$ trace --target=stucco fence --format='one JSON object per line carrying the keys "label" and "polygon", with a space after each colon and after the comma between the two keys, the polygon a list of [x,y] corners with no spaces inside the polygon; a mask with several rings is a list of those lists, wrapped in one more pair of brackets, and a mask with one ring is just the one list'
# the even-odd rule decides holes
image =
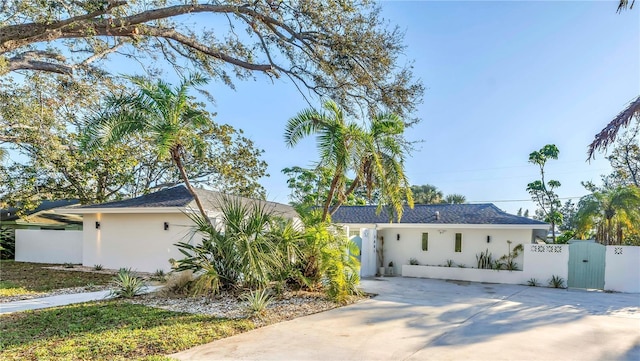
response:
{"label": "stucco fence", "polygon": [[[402,265],[402,277],[416,277],[480,282],[514,284],[527,284],[529,280],[535,279],[541,285],[545,286],[552,276],[562,277],[566,283],[569,272],[569,245],[546,245],[529,244],[524,247],[522,271],[493,270],[470,268],[449,267],[414,265]],[[630,246],[607,246],[605,264],[605,290],[634,293],[640,293],[640,247]]]}
{"label": "stucco fence", "polygon": [[46,263],[60,264],[67,263],[79,264],[82,263],[82,253],[83,231],[79,230],[39,230],[17,229],[15,237],[15,261],[23,262]]}

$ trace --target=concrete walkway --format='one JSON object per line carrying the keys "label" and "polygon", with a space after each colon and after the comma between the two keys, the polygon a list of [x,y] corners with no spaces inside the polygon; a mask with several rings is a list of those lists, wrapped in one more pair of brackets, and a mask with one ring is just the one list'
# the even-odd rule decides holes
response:
{"label": "concrete walkway", "polygon": [[[83,293],[69,294],[53,296],[16,301],[4,303],[0,303],[0,315],[23,311],[54,307],[86,302],[103,300],[108,299],[111,291],[106,290],[104,291],[91,292]],[[151,292],[160,287],[161,286],[148,286],[146,292]]]}
{"label": "concrete walkway", "polygon": [[457,360],[461,359],[484,360],[518,359],[525,360],[640,360],[640,294],[615,294],[511,285],[485,284],[396,277],[363,281],[363,288],[380,296],[353,305],[269,326],[217,341],[175,354],[170,356],[182,360],[410,360]]}

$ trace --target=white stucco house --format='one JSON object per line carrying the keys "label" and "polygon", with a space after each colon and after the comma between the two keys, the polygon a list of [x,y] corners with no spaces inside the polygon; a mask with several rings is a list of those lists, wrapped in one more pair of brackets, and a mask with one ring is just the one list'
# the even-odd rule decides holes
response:
{"label": "white stucco house", "polygon": [[[380,265],[378,247],[383,246],[383,263],[387,273],[401,274],[404,265],[409,265],[410,259],[416,259],[420,265],[443,266],[450,260],[457,266],[476,267],[478,254],[487,250],[496,258],[506,254],[518,244],[525,246],[545,237],[549,227],[547,223],[506,213],[492,204],[436,204],[432,205],[417,205],[412,209],[406,207],[400,222],[389,222],[389,216],[383,212],[376,215],[376,206],[341,206],[332,217],[332,221],[342,225],[350,236],[359,236],[358,243],[362,242],[361,249],[361,276],[375,276]],[[522,267],[523,259],[522,253],[515,261]],[[393,268],[389,269],[389,262],[393,262]]]}
{"label": "white stucco house", "polygon": [[[119,201],[62,209],[66,213],[83,215],[82,256],[82,264],[89,267],[99,264],[108,269],[131,268],[137,271],[154,272],[160,269],[168,272],[171,268],[169,259],[182,259],[183,255],[174,244],[183,241],[188,241],[193,236],[194,224],[187,214],[198,211],[193,197],[183,185],[180,185],[135,198]],[[196,192],[214,223],[219,215],[218,206],[225,195],[221,193],[197,188]],[[244,203],[258,202],[275,214],[294,219],[298,216],[291,206],[273,202],[237,197]]]}

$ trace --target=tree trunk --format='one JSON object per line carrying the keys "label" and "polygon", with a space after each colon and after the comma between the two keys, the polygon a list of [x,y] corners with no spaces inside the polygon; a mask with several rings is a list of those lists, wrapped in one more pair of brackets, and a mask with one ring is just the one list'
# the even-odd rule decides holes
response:
{"label": "tree trunk", "polygon": [[[347,197],[356,189],[359,183],[359,178],[357,175],[350,187],[346,192],[344,196]],[[332,207],[329,213],[332,216],[340,207],[343,203],[342,201],[338,201],[338,203]]]}
{"label": "tree trunk", "polygon": [[329,214],[329,210],[332,199],[335,193],[335,189],[337,185],[339,178],[341,175],[341,170],[336,168],[336,172],[332,180],[325,204],[323,209],[322,222],[326,221],[327,217]]}
{"label": "tree trunk", "polygon": [[199,210],[201,214],[206,220],[210,227],[212,225],[211,221],[209,218],[199,198],[190,183],[182,162],[180,154],[180,148],[176,148],[171,150],[172,157],[174,162],[178,169],[187,189],[193,197]]}

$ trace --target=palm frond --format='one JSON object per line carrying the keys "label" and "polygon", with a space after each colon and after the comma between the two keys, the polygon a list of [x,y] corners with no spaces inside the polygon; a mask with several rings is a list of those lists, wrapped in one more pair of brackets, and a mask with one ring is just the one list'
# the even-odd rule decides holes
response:
{"label": "palm frond", "polygon": [[[595,152],[599,150],[604,150],[615,141],[618,133],[623,128],[628,126],[633,117],[640,117],[640,95],[634,100],[622,111],[600,132],[596,135],[594,141],[589,146],[587,161],[595,157]],[[626,4],[626,0],[624,0]]]}

